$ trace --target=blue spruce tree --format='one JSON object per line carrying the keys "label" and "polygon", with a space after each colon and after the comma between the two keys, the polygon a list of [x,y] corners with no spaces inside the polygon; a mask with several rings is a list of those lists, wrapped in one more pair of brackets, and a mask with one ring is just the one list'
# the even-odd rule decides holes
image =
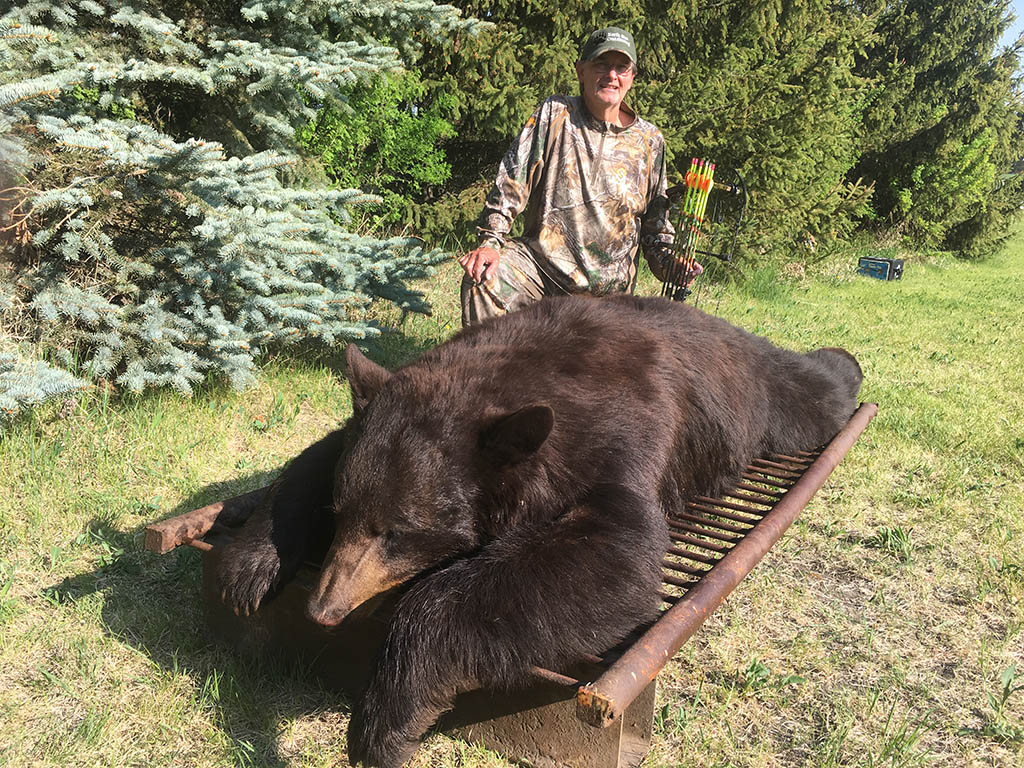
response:
{"label": "blue spruce tree", "polygon": [[345,112],[347,91],[356,84],[401,68],[401,53],[415,50],[419,40],[476,27],[452,8],[423,0],[385,0],[372,4],[280,0],[180,4],[102,0],[31,0],[0,9],[0,418],[34,402],[85,386],[83,379],[107,379],[131,391],[169,385],[185,395],[208,374],[225,374],[236,387],[251,382],[257,356],[276,346],[309,339],[332,345],[378,332],[366,319],[367,304],[379,297],[416,312],[427,308],[408,281],[425,275],[441,255],[408,238],[377,239],[352,230],[351,210],[376,201],[371,195],[311,183],[310,160],[296,153],[295,131],[326,106]]}

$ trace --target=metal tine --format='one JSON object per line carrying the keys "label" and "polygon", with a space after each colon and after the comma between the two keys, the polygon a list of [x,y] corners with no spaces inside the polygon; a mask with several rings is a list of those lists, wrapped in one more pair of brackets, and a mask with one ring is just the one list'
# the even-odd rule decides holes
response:
{"label": "metal tine", "polygon": [[573,688],[579,688],[582,684],[578,679],[568,676],[537,666],[533,666],[530,671],[535,678],[560,685]]}
{"label": "metal tine", "polygon": [[677,563],[667,559],[662,560],[662,567],[678,572],[696,576],[702,576],[707,573],[707,569],[699,569]]}
{"label": "metal tine", "polygon": [[755,459],[750,463],[756,467],[765,467],[783,471],[795,476],[799,476],[803,468],[799,466],[795,467],[790,464],[776,462],[765,459]]}
{"label": "metal tine", "polygon": [[715,565],[723,558],[719,555],[708,555],[697,552],[681,547],[671,546],[665,552],[669,555],[674,555],[677,557],[684,557],[688,560],[705,563],[709,565]]}
{"label": "metal tine", "polygon": [[776,499],[780,498],[784,495],[784,491],[774,490],[760,487],[750,483],[739,482],[724,495],[733,495],[732,491],[738,490],[747,491]]}
{"label": "metal tine", "polygon": [[[673,518],[668,518],[667,521],[669,526],[674,529],[683,530],[712,538],[724,542],[731,544],[738,543],[742,538],[696,526],[689,523],[679,521]],[[703,545],[710,549],[714,549],[713,542],[704,542]],[[727,551],[730,547],[722,547],[719,551]]]}
{"label": "metal tine", "polygon": [[[778,499],[754,498],[747,494],[740,493],[733,490],[728,490],[721,496],[717,498],[705,497],[698,497],[694,500],[710,504],[727,504],[739,505],[743,502],[742,509],[737,511],[745,511],[760,516],[767,514],[772,506],[778,502]],[[735,499],[729,502],[728,499]],[[767,509],[760,508],[767,507]]]}
{"label": "metal tine", "polygon": [[760,505],[768,509],[750,509],[751,513],[762,515],[767,514],[771,509],[779,500],[779,498],[759,498],[748,493],[742,493],[735,491],[729,491],[722,495],[722,500],[731,499],[741,502]]}
{"label": "metal tine", "polygon": [[750,529],[741,527],[718,520],[713,520],[703,516],[684,513],[679,513],[672,516],[676,520],[687,520],[711,527],[737,534],[745,535]]}
{"label": "metal tine", "polygon": [[[530,669],[533,676],[539,679],[570,687],[577,688],[581,685],[581,681],[577,678],[559,673],[549,669],[537,666],[534,666]],[[589,654],[582,654],[580,659],[591,664],[606,666],[606,659],[600,656]]]}
{"label": "metal tine", "polygon": [[801,477],[800,473],[794,472],[787,470],[774,469],[769,467],[758,466],[751,464],[746,467],[747,471],[760,473],[767,476],[792,483],[794,483]]}
{"label": "metal tine", "polygon": [[712,557],[694,552],[675,546],[667,548],[667,553],[673,555],[709,565],[713,565],[717,563],[719,558]]}
{"label": "metal tine", "polygon": [[[674,533],[670,531],[669,535],[672,540],[709,550],[720,554],[729,551],[730,547],[714,542],[705,541],[694,537],[683,534]],[[685,530],[694,530],[695,526],[688,526],[684,524],[677,525]],[[694,532],[702,532],[698,530]],[[706,535],[711,532],[707,532]]]}
{"label": "metal tine", "polygon": [[[709,500],[710,504],[689,503],[687,506],[689,509],[715,515],[735,522],[744,523],[751,526],[756,525],[760,520],[761,515],[755,518],[742,515],[727,510],[731,507],[739,506],[741,505],[730,505],[719,500]],[[726,508],[724,509],[717,509],[718,505]]]}
{"label": "metal tine", "polygon": [[812,463],[813,459],[807,457],[803,457],[784,454],[771,453],[763,457],[775,461],[796,463],[801,465],[806,466]]}
{"label": "metal tine", "polygon": [[662,601],[671,605],[673,605],[679,601],[683,596],[678,596],[672,595],[663,591],[659,590],[658,594]]}
{"label": "metal tine", "polygon": [[699,582],[699,579],[693,580],[688,580],[667,574],[662,574],[662,582],[666,584],[686,589],[689,589]]}
{"label": "metal tine", "polygon": [[787,479],[770,477],[766,474],[755,474],[752,472],[746,471],[741,474],[741,478],[772,487],[781,489],[781,493],[786,492],[794,483]]}

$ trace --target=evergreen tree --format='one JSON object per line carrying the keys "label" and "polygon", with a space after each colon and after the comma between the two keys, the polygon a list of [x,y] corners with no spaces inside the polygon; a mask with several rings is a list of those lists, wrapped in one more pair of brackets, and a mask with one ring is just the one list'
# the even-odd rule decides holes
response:
{"label": "evergreen tree", "polygon": [[1006,175],[1024,153],[1019,123],[1020,99],[1014,88],[1020,44],[998,52],[998,42],[1009,22],[1007,0],[926,0],[877,1],[870,9],[878,13],[877,41],[866,50],[857,70],[875,82],[865,108],[863,154],[853,172],[875,183],[874,210],[881,221],[925,244],[948,247],[974,257],[991,250],[1005,238],[1010,217],[1024,201],[1019,177]]}
{"label": "evergreen tree", "polygon": [[[23,410],[52,399],[71,395],[87,387],[87,382],[73,376],[66,371],[25,354],[10,335],[0,336],[0,435],[6,422]],[[12,329],[16,327],[12,320],[18,314],[15,300],[16,290],[13,285],[0,283],[0,323]]]}
{"label": "evergreen tree", "polygon": [[755,0],[718,3],[691,12],[689,4],[674,5],[669,16],[681,19],[677,24],[661,24],[656,16],[646,16],[641,27],[649,54],[642,96],[655,123],[663,127],[671,147],[686,164],[691,154],[717,159],[719,163],[739,169],[747,181],[751,198],[745,239],[749,254],[763,257],[778,253],[790,258],[804,246],[812,248],[848,234],[869,197],[871,189],[857,181],[845,182],[846,174],[857,159],[860,125],[858,105],[869,84],[853,72],[856,54],[871,39],[872,18],[846,4],[817,0]]}
{"label": "evergreen tree", "polygon": [[[350,231],[352,209],[377,199],[353,189],[300,188],[290,182],[308,175],[295,151],[295,131],[329,104],[344,114],[347,94],[358,84],[402,67],[396,46],[415,47],[417,38],[473,29],[453,8],[422,0],[386,0],[372,5],[286,0],[165,4],[140,0],[130,5],[110,0],[32,0],[0,9],[0,147],[5,163],[0,221],[0,282],[14,287],[1,318],[6,339],[45,350],[51,363],[85,376],[111,378],[132,391],[167,384],[186,394],[209,372],[227,375],[238,387],[251,381],[255,359],[267,349],[306,338],[332,344],[378,332],[365,319],[365,307],[376,296],[413,311],[427,308],[406,281],[424,275],[440,254],[425,252],[411,239],[378,240]],[[18,379],[30,389],[33,373]]]}

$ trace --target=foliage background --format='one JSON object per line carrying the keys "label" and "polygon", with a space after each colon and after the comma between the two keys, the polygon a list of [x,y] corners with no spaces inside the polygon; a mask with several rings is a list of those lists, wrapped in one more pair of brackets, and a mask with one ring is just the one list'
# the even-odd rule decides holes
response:
{"label": "foliage background", "polygon": [[[236,388],[253,384],[255,362],[268,351],[301,342],[330,346],[380,332],[365,316],[371,300],[387,300],[408,311],[428,310],[409,280],[426,276],[442,254],[419,240],[360,225],[361,211],[387,204],[395,178],[409,188],[443,179],[447,169],[433,143],[452,128],[428,109],[412,120],[395,102],[414,99],[423,87],[401,69],[402,53],[416,50],[415,36],[475,29],[452,8],[418,0],[395,0],[365,7],[339,2],[309,4],[287,0],[188,4],[36,0],[0,9],[0,60],[7,66],[0,82],[0,136],[5,152],[0,279],[0,350],[4,355],[0,418],[93,381],[135,392],[168,385],[185,396],[207,375],[225,376]],[[378,120],[335,135],[317,156],[303,144],[303,129],[314,121],[342,126],[358,110]],[[373,144],[340,145],[361,131],[373,131]],[[355,184],[377,188],[385,198],[354,189]],[[389,110],[377,116],[376,103],[387,104]],[[373,158],[356,168],[354,157]]]}
{"label": "foliage background", "polygon": [[411,311],[428,310],[406,281],[426,275],[446,250],[473,246],[474,223],[500,157],[531,111],[549,94],[576,92],[573,66],[580,41],[594,28],[614,23],[633,30],[640,53],[640,72],[629,101],[667,136],[671,175],[678,181],[695,154],[743,173],[751,201],[739,244],[738,279],[757,279],[764,271],[801,269],[870,237],[906,249],[939,249],[973,260],[995,253],[1024,202],[1019,43],[999,46],[1010,19],[1008,0],[720,0],[602,0],[598,2],[460,2],[444,7],[420,0],[387,0],[372,6],[275,0],[187,3],[30,0],[0,5],[0,144],[4,160],[0,181],[0,421],[26,405],[99,383],[135,391],[168,384],[185,394],[211,373],[245,387],[263,354],[297,342],[329,346],[380,332],[367,309],[379,298]]}
{"label": "foliage background", "polygon": [[[472,40],[464,36],[427,48],[419,66],[438,92],[453,98],[459,134],[446,145],[455,161],[447,199],[433,205],[440,212],[461,205],[466,223],[476,213],[498,158],[535,105],[552,92],[575,92],[573,66],[580,41],[595,27],[616,23],[633,31],[640,54],[640,71],[629,99],[640,113],[663,129],[678,179],[694,154],[740,170],[752,191],[748,225],[741,239],[746,263],[812,261],[861,230],[914,247],[939,247],[972,259],[991,254],[1003,242],[1024,194],[1013,164],[1023,156],[1018,83],[1019,45],[999,46],[1010,17],[1007,0],[972,0],[962,3],[911,0],[848,2],[769,0],[750,2],[461,3],[465,13],[494,21],[494,27]],[[477,193],[467,205],[465,192],[475,184]]]}
{"label": "foliage background", "polygon": [[[180,550],[158,559],[140,547],[145,524],[268,482],[288,458],[350,415],[336,352],[342,339],[365,336],[375,359],[392,367],[447,339],[458,325],[456,264],[444,264],[433,281],[411,281],[431,266],[430,248],[472,245],[472,224],[501,153],[537,102],[554,91],[573,91],[572,65],[580,39],[594,27],[616,22],[634,29],[644,58],[633,105],[663,129],[677,166],[698,153],[741,168],[752,188],[750,225],[743,235],[745,281],[725,292],[720,314],[785,346],[840,344],[857,353],[867,373],[864,397],[882,404],[878,417],[795,527],[665,671],[648,765],[1017,767],[1024,761],[1024,566],[1022,293],[1024,244],[999,249],[1021,204],[1019,46],[997,48],[1007,3],[897,0],[463,3],[461,10],[494,26],[473,30],[450,11],[421,2],[133,2],[0,2],[0,418],[46,399],[0,436],[0,764],[14,766],[335,765],[342,759],[349,704],[296,666],[257,664],[210,642],[200,626],[198,552]],[[330,248],[302,257],[302,290],[239,290],[239,304],[268,302],[283,311],[260,326],[208,320],[240,281],[229,277],[204,295],[205,315],[154,286],[159,280],[182,291],[206,269],[227,263],[287,285],[299,238],[282,230],[299,222]],[[509,763],[485,750],[437,735],[427,740],[414,765],[504,768]],[[909,270],[896,284],[856,278],[852,266],[861,254],[906,257]],[[342,288],[350,304],[338,315],[286,304]],[[146,341],[146,330],[185,335],[176,350]],[[122,356],[107,370],[89,367],[105,343]],[[132,393],[131,359],[158,378]],[[206,237],[202,226],[228,220],[230,237]],[[253,345],[244,336],[257,328],[286,337]],[[150,386],[165,382],[199,394],[189,399]],[[330,50],[359,64],[333,69]],[[243,40],[243,55],[215,41]],[[118,328],[96,318],[122,313]],[[646,273],[640,291],[657,290]]]}

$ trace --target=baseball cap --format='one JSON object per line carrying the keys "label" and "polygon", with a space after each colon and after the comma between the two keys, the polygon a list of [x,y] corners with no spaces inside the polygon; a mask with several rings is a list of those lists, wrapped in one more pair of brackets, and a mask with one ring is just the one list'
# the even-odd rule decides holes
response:
{"label": "baseball cap", "polygon": [[580,56],[580,61],[590,61],[609,51],[616,51],[626,54],[635,66],[637,62],[637,55],[634,41],[632,35],[625,30],[617,27],[610,27],[593,31],[581,49]]}

